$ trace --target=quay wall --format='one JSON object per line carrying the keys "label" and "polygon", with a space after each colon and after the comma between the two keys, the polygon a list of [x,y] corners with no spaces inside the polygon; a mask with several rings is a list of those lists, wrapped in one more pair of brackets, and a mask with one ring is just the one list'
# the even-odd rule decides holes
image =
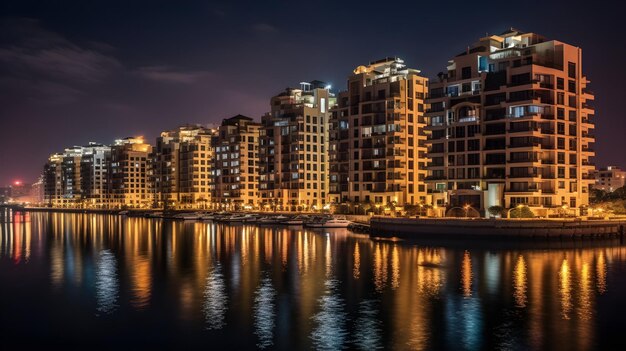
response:
{"label": "quay wall", "polygon": [[575,220],[567,219],[563,220],[547,219],[514,220],[504,219],[418,219],[378,217],[373,217],[370,222],[372,236],[381,237],[393,237],[423,239],[450,238],[488,238],[492,237],[509,238],[555,238],[559,239],[568,238],[583,238],[587,237],[610,238],[624,235],[626,220]]}

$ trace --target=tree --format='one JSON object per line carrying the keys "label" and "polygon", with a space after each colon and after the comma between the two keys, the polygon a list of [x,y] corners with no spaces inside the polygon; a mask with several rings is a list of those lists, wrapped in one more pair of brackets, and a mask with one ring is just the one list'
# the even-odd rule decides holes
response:
{"label": "tree", "polygon": [[590,194],[590,202],[593,203],[597,203],[605,201],[607,199],[608,193],[603,190],[599,189],[591,189]]}
{"label": "tree", "polygon": [[418,205],[410,204],[406,204],[404,207],[407,216],[414,216],[419,215],[419,212]]}
{"label": "tree", "polygon": [[491,216],[496,217],[503,217],[504,211],[505,211],[504,207],[500,206],[491,206],[488,208],[488,212]]}
{"label": "tree", "polygon": [[510,211],[510,218],[534,218],[535,216],[533,211],[527,206],[520,206],[522,207],[517,207],[511,210]]}

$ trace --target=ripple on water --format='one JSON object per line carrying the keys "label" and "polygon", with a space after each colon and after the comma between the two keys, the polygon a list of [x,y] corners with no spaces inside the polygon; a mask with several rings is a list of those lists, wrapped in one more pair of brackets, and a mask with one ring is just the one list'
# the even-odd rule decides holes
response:
{"label": "ripple on water", "polygon": [[344,303],[343,299],[339,297],[338,287],[339,281],[332,279],[325,281],[326,290],[324,295],[318,300],[320,311],[311,318],[318,324],[310,335],[316,350],[336,350],[346,348],[346,341],[348,334],[346,327],[347,315],[344,309]]}
{"label": "ripple on water", "polygon": [[97,315],[113,313],[118,307],[119,287],[116,265],[116,258],[110,250],[102,250],[96,260],[96,269],[95,280],[96,293]]}
{"label": "ripple on water", "polygon": [[363,350],[382,349],[383,347],[381,337],[382,330],[381,327],[381,322],[377,317],[378,308],[375,300],[362,300],[359,305],[359,316],[356,325],[356,330],[354,334],[354,343],[358,349]]}
{"label": "ripple on water", "polygon": [[275,325],[275,307],[274,298],[276,294],[275,290],[272,285],[271,279],[266,277],[262,280],[261,284],[255,293],[255,304],[254,308],[255,328],[255,333],[258,337],[259,341],[256,346],[262,349],[273,346],[273,332]]}
{"label": "ripple on water", "polygon": [[203,307],[207,329],[211,330],[220,329],[225,325],[225,316],[227,309],[227,297],[224,279],[220,264],[217,264],[208,275],[204,295],[205,299]]}

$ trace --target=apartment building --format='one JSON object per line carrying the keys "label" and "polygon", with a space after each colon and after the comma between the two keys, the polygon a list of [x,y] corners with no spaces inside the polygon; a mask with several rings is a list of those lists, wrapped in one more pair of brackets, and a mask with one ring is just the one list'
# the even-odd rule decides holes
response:
{"label": "apartment building", "polygon": [[150,164],[150,155],[152,151],[152,146],[144,142],[143,137],[128,137],[128,138],[116,140],[111,147],[111,159],[109,169],[109,202],[112,207],[147,208],[153,206],[153,188],[150,184],[151,175]]}
{"label": "apartment building", "polygon": [[592,188],[602,190],[608,192],[612,192],[626,185],[626,172],[620,168],[615,166],[607,166],[609,167],[602,168],[594,172],[595,182]]}
{"label": "apartment building", "polygon": [[63,174],[62,168],[63,158],[63,153],[56,153],[51,155],[50,155],[44,166],[43,174],[44,180],[44,201],[47,206],[54,207],[63,207],[63,188],[62,184]]}
{"label": "apartment building", "polygon": [[477,209],[486,209],[497,204],[508,208],[523,204],[531,206],[537,214],[547,214],[549,208],[565,205],[574,208],[588,205],[588,189],[593,180],[590,173],[594,168],[592,162],[594,137],[592,133],[594,112],[589,103],[594,97],[587,89],[588,81],[582,71],[582,49],[556,40],[549,40],[535,33],[526,33],[512,29],[498,35],[487,36],[449,60],[446,71],[439,74],[437,80],[430,83],[427,114],[429,138],[428,143],[430,163],[428,180],[430,200],[435,204],[449,207],[470,205]]}
{"label": "apartment building", "polygon": [[424,99],[428,88],[428,79],[419,75],[419,70],[408,68],[400,58],[386,58],[371,63],[365,66],[358,66],[348,80],[347,90],[339,93],[337,97],[337,104],[332,110],[330,126],[330,201],[334,203],[350,202],[355,203],[365,202],[383,205],[401,206],[405,204],[415,204],[426,202],[427,191],[424,181],[427,174],[426,166],[425,105]]}
{"label": "apartment building", "polygon": [[259,154],[259,132],[261,124],[248,117],[241,115],[237,115],[230,118],[224,119],[218,129],[217,135],[213,139],[214,153],[212,175],[213,180],[211,201],[213,207],[224,209],[249,209],[259,207],[258,180]]}
{"label": "apartment building", "polygon": [[106,145],[90,142],[88,145],[82,148],[82,155],[80,161],[80,172],[82,195],[84,204],[93,207],[108,207],[108,179],[109,163],[111,156],[111,147]]}
{"label": "apartment building", "polygon": [[328,157],[329,134],[328,129],[330,114],[329,110],[334,106],[336,100],[328,85],[321,81],[301,82],[299,88],[289,88],[270,99],[271,111],[262,117],[259,146],[259,193],[262,209],[278,209],[299,210],[322,209],[327,202],[329,183],[328,172],[329,168]]}
{"label": "apartment building", "polygon": [[217,130],[201,126],[187,125],[174,130],[162,132],[158,138],[152,155],[153,165],[153,183],[155,187],[156,201],[158,207],[169,208],[204,208],[209,205],[211,197],[211,175],[213,151],[211,141]]}

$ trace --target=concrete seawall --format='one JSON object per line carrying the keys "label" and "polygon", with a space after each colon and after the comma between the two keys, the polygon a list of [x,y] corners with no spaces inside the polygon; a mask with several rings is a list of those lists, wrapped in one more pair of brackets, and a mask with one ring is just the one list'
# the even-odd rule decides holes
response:
{"label": "concrete seawall", "polygon": [[372,236],[381,237],[393,237],[422,239],[451,238],[459,239],[468,238],[488,238],[492,237],[521,239],[528,238],[558,239],[569,238],[609,238],[623,236],[626,225],[626,221],[622,220],[508,220],[482,219],[416,219],[373,217],[370,222]]}

